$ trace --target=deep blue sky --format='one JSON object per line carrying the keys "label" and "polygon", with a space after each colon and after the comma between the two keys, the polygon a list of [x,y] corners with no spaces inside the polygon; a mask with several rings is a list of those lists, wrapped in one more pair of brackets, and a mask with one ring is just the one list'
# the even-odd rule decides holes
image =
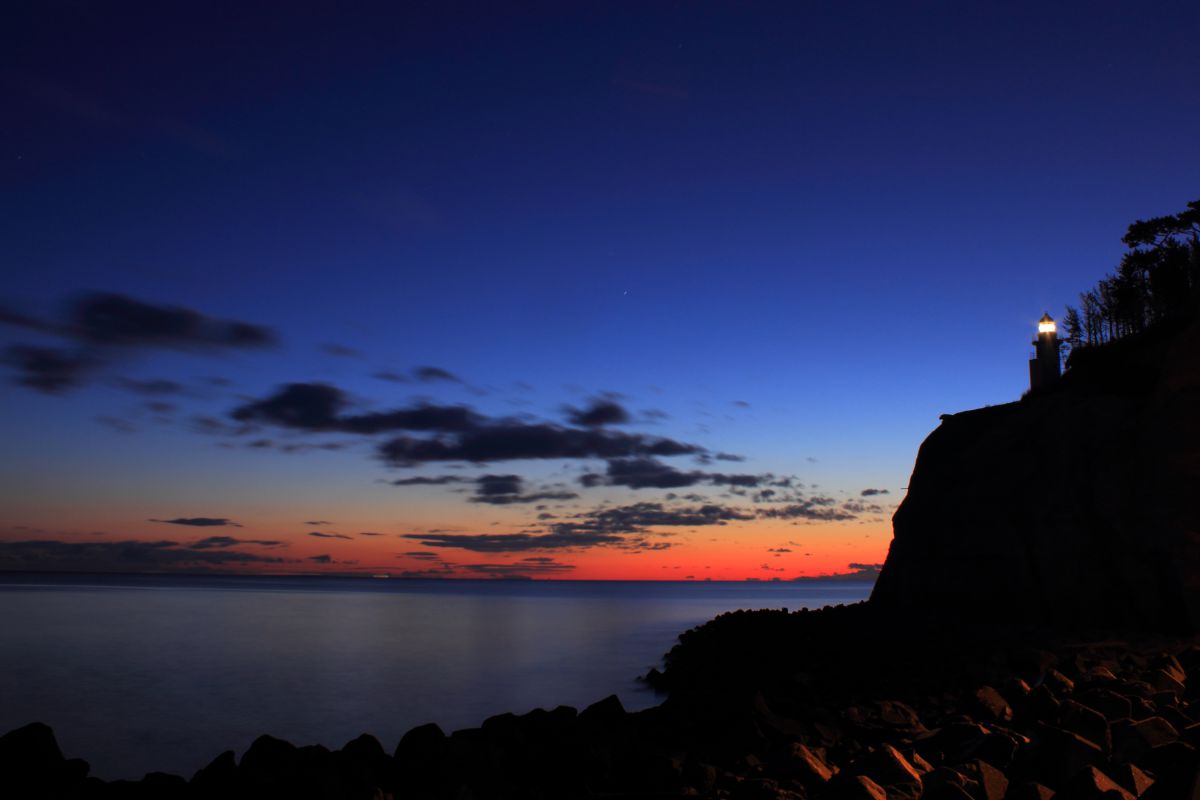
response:
{"label": "deep blue sky", "polygon": [[[0,42],[5,123],[0,132],[3,305],[48,320],[74,291],[103,291],[270,327],[283,344],[260,354],[139,353],[114,367],[124,377],[175,379],[191,387],[169,421],[154,422],[104,375],[54,396],[13,387],[3,394],[8,477],[20,474],[20,492],[87,507],[94,495],[127,496],[163,477],[168,452],[182,461],[196,511],[230,507],[229,491],[370,493],[384,471],[366,452],[279,455],[267,461],[189,433],[186,414],[217,415],[290,381],[334,383],[367,407],[390,408],[418,396],[469,404],[490,416],[526,412],[544,420],[603,391],[621,392],[625,406],[669,415],[641,429],[747,456],[753,469],[792,474],[841,491],[904,486],[918,444],[944,412],[1015,399],[1025,387],[1028,343],[1041,312],[1056,314],[1118,261],[1124,227],[1136,218],[1176,212],[1199,193],[1200,6],[1193,3],[553,4],[517,14],[457,3],[389,4],[377,12],[303,4],[37,4],[6,7]],[[468,383],[393,384],[370,375],[422,365],[447,369]],[[24,507],[5,524],[35,526],[46,505]],[[123,452],[117,487],[92,483]],[[34,341],[25,329],[7,328],[3,344]],[[541,463],[511,467],[533,478],[554,472]],[[220,375],[232,386],[200,388],[197,377]],[[358,351],[351,358],[322,351],[331,342]],[[112,419],[127,421],[139,434],[114,433]]]}

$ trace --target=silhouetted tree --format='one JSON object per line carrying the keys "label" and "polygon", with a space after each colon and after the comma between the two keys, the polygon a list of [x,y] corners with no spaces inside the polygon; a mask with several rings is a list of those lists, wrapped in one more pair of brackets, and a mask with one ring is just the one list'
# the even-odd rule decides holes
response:
{"label": "silhouetted tree", "polygon": [[1071,306],[1067,306],[1063,319],[1064,335],[1064,340],[1068,348],[1068,352],[1080,346],[1084,343],[1084,334],[1082,321],[1078,310]]}
{"label": "silhouetted tree", "polygon": [[1131,249],[1122,258],[1115,273],[1106,276],[1091,290],[1080,294],[1080,310],[1068,306],[1064,320],[1067,342],[1071,348],[1100,344],[1141,331],[1157,321],[1200,312],[1200,200],[1188,202],[1186,210],[1178,214],[1137,221],[1130,225],[1122,241]]}

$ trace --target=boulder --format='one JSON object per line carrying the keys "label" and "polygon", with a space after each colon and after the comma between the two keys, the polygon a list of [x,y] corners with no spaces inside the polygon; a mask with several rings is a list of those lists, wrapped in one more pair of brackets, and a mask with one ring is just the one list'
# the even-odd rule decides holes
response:
{"label": "boulder", "polygon": [[922,784],[921,774],[896,748],[888,744],[883,744],[880,749],[861,760],[858,771],[882,786],[887,787],[897,784]]}
{"label": "boulder", "polygon": [[1070,779],[1060,792],[1055,796],[1060,800],[1136,800],[1135,796],[1094,766],[1088,766]]}
{"label": "boulder", "polygon": [[989,719],[996,722],[1007,722],[1013,720],[1013,711],[1008,702],[995,688],[985,685],[976,690],[973,696],[977,712]]}
{"label": "boulder", "polygon": [[782,768],[785,775],[795,778],[808,787],[824,786],[833,776],[835,771],[826,761],[822,754],[802,743],[796,742],[791,745],[788,758]]}

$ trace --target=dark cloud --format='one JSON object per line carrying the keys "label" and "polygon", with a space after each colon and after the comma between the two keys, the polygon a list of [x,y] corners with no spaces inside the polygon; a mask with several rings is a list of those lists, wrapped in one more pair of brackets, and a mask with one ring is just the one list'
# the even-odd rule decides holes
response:
{"label": "dark cloud", "polygon": [[217,566],[253,563],[282,563],[285,559],[221,547],[194,549],[172,541],[107,541],[67,542],[56,540],[0,541],[0,569],[56,571],[137,571],[169,568],[202,569]]}
{"label": "dark cloud", "polygon": [[397,383],[408,383],[412,381],[407,375],[389,370],[383,370],[372,374],[372,377],[381,380]]}
{"label": "dark cloud", "polygon": [[596,533],[574,534],[549,533],[545,534],[516,533],[512,534],[431,534],[405,534],[404,538],[417,539],[423,546],[441,548],[457,548],[477,552],[519,552],[523,551],[589,547],[607,544],[619,544],[624,541],[621,535]]}
{"label": "dark cloud", "polygon": [[114,385],[127,391],[146,396],[157,396],[182,393],[184,386],[174,381],[163,379],[138,380],[125,377],[118,377],[113,380]]}
{"label": "dark cloud", "polygon": [[153,305],[118,294],[100,293],[85,295],[72,302],[62,322],[37,319],[10,311],[0,312],[0,322],[71,340],[77,346],[74,350],[17,344],[5,349],[2,361],[16,369],[16,383],[46,393],[60,393],[78,386],[87,374],[103,366],[117,352],[143,348],[163,348],[213,350],[261,347],[275,344],[275,337],[269,330],[246,322],[216,320],[186,308]]}
{"label": "dark cloud", "polygon": [[571,424],[584,427],[598,427],[608,425],[627,424],[631,418],[626,409],[616,402],[610,399],[596,399],[591,401],[588,407],[584,409],[579,409],[567,407],[566,411],[568,420]]}
{"label": "dark cloud", "polygon": [[426,547],[451,548],[493,553],[586,548],[609,546],[631,551],[660,550],[671,546],[670,542],[650,541],[651,527],[666,527],[723,525],[730,521],[753,520],[754,516],[734,508],[712,504],[691,507],[667,508],[658,503],[638,503],[614,508],[599,508],[551,525],[547,532],[496,534],[444,534],[438,533],[406,534],[402,537],[416,540]]}
{"label": "dark cloud", "polygon": [[609,459],[606,476],[600,476],[593,473],[586,473],[579,478],[580,483],[588,487],[599,485],[610,485],[625,486],[632,489],[655,488],[676,488],[692,486],[701,483],[742,487],[754,487],[774,477],[769,475],[711,473],[700,471],[681,471],[654,458]]}
{"label": "dark cloud", "polygon": [[890,494],[890,490],[886,489],[868,488],[861,491],[860,496],[865,497]]}
{"label": "dark cloud", "polygon": [[337,539],[349,540],[353,538],[347,535],[335,533],[314,531],[307,534],[307,535],[320,538]]}
{"label": "dark cloud", "polygon": [[746,460],[744,456],[722,452],[718,452],[713,457],[717,460],[732,462],[743,462]]}
{"label": "dark cloud", "polygon": [[609,533],[639,533],[656,526],[695,526],[722,525],[729,521],[741,521],[754,519],[753,515],[731,507],[715,504],[707,504],[689,507],[665,507],[660,503],[643,502],[624,506],[597,509],[575,517],[570,521],[557,523],[551,528],[557,532],[597,531]]}
{"label": "dark cloud", "polygon": [[831,498],[818,496],[806,499],[777,508],[764,509],[759,512],[760,516],[767,518],[792,519],[805,519],[817,521],[841,521],[855,519],[855,514],[842,509],[832,507],[837,502]]}
{"label": "dark cloud", "polygon": [[707,473],[706,477],[706,481],[714,485],[723,485],[739,487],[756,487],[774,477],[770,473],[761,475],[749,474]]}
{"label": "dark cloud", "polygon": [[495,421],[478,427],[470,428],[454,436],[425,439],[400,437],[380,445],[379,453],[385,462],[399,466],[438,461],[462,461],[478,463],[527,459],[615,458],[646,455],[663,456],[686,455],[702,452],[702,448],[668,439],[597,429],[568,428],[546,423],[529,424],[512,421]]}
{"label": "dark cloud", "polygon": [[319,383],[292,383],[282,387],[266,399],[245,404],[229,412],[232,419],[243,422],[260,422],[313,432],[339,432],[367,434],[399,430],[426,431],[461,431],[480,423],[482,419],[466,406],[441,406],[421,404],[405,409],[358,415],[342,416],[341,412],[348,403],[345,393],[333,386]]}
{"label": "dark cloud", "polygon": [[96,345],[123,347],[153,346],[180,348],[248,348],[268,346],[277,343],[274,334],[265,328],[245,322],[216,320],[186,308],[154,305],[116,294],[101,293],[84,296],[71,305],[66,330],[73,338]]}
{"label": "dark cloud", "polygon": [[469,479],[461,476],[451,475],[433,477],[419,476],[392,481],[391,484],[397,486],[424,485],[439,485],[469,482]]}
{"label": "dark cloud", "polygon": [[285,542],[277,540],[242,539],[226,536],[215,536],[202,539],[187,546],[193,550],[202,550],[216,548],[226,548],[243,544],[248,544],[266,547],[283,546]]}
{"label": "dark cloud", "polygon": [[198,517],[193,517],[189,518],[159,519],[150,519],[147,521],[177,525],[201,527],[214,527],[218,526],[241,527],[240,525],[226,518]]}
{"label": "dark cloud", "polygon": [[385,534],[378,532],[362,531],[357,534],[361,536],[373,537],[384,536]]}
{"label": "dark cloud", "polygon": [[522,479],[519,475],[512,474],[500,475],[489,475],[480,476],[476,480],[476,494],[483,496],[513,494],[517,494],[521,491]]}
{"label": "dark cloud", "polygon": [[768,548],[767,552],[778,553],[790,553],[793,551],[789,548],[781,547],[779,548]]}
{"label": "dark cloud", "polygon": [[429,366],[424,366],[413,369],[413,375],[418,381],[426,383],[441,381],[459,383],[463,382],[460,378],[454,374],[446,370],[437,367]]}
{"label": "dark cloud", "polygon": [[703,472],[683,472],[654,458],[610,459],[607,464],[607,484],[625,486],[633,489],[650,488],[674,488],[692,486],[702,480]]}
{"label": "dark cloud", "polygon": [[470,501],[498,505],[536,502],[550,500],[566,500],[578,498],[576,493],[561,491],[545,491],[523,494],[524,480],[516,474],[494,475],[489,474],[475,478],[476,490]]}
{"label": "dark cloud", "polygon": [[870,513],[882,513],[884,509],[880,505],[872,503],[865,503],[858,500],[848,500],[841,505],[842,509],[848,512],[856,515]]}
{"label": "dark cloud", "polygon": [[74,352],[66,349],[17,344],[4,348],[2,362],[15,370],[14,383],[48,394],[58,394],[74,388],[79,385],[90,371],[99,364],[95,357],[81,352]]}
{"label": "dark cloud", "polygon": [[436,560],[442,558],[439,554],[429,551],[408,551],[401,554],[403,556],[423,560]]}
{"label": "dark cloud", "polygon": [[336,343],[325,343],[320,346],[321,351],[332,356],[349,358],[358,357],[362,354],[356,349]]}
{"label": "dark cloud", "polygon": [[327,554],[321,554],[319,555],[311,556],[306,560],[313,562],[323,564],[329,564],[334,562],[331,556]]}
{"label": "dark cloud", "polygon": [[329,525],[334,523],[326,520],[309,520],[311,521],[306,521],[302,524],[309,525]]}
{"label": "dark cloud", "polygon": [[5,307],[0,307],[0,324],[24,328],[44,333],[58,334],[62,329],[57,324],[37,319]]}

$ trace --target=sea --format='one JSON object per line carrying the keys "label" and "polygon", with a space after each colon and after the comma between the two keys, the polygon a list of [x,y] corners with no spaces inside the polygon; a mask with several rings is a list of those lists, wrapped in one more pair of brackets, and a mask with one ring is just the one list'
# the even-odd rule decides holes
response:
{"label": "sea", "polygon": [[630,711],[649,707],[663,700],[638,680],[675,644],[680,633],[725,612],[741,609],[815,608],[866,600],[872,584],[851,581],[695,582],[396,580],[364,578],[0,574],[0,734],[36,720],[51,725],[66,758],[84,758],[101,779],[138,779],[151,770],[190,776],[226,749],[241,755],[260,734],[336,749],[364,732],[374,734],[389,752],[408,729],[432,721],[447,731],[476,726],[491,715],[568,705],[581,709],[614,693]]}

